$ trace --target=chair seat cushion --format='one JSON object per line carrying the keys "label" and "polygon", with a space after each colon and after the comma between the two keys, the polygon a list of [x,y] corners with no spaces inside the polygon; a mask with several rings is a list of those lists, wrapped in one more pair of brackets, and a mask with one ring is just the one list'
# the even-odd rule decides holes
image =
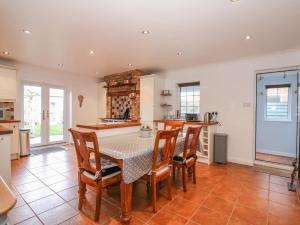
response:
{"label": "chair seat cushion", "polygon": [[[184,159],[181,153],[180,155],[174,156],[173,159],[174,162],[177,163],[183,164],[184,163]],[[188,163],[196,159],[192,156],[188,158],[187,158],[185,162]]]}
{"label": "chair seat cushion", "polygon": [[[101,160],[101,173],[102,179],[107,179],[111,177],[115,176],[121,173],[121,170],[116,163],[111,162],[110,160],[102,159]],[[90,172],[86,171],[84,171],[83,174],[88,177],[94,180],[96,180],[96,175]],[[95,160],[96,159],[91,159],[90,162],[94,167],[96,165]]]}

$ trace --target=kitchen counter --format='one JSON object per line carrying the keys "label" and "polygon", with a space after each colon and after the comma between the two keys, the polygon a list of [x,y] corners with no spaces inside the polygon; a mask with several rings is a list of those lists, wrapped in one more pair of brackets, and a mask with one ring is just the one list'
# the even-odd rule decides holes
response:
{"label": "kitchen counter", "polygon": [[0,126],[0,135],[12,134],[13,133],[13,129],[12,131],[11,129]]}
{"label": "kitchen counter", "polygon": [[[217,122],[212,122],[196,121],[191,121],[179,120],[175,120],[178,121],[183,121],[186,123],[184,124],[190,125],[194,125],[207,126],[211,126],[216,125],[219,123]],[[163,122],[167,119],[162,119],[160,120],[155,120],[152,122],[157,123],[165,123]],[[171,118],[170,120],[172,120]]]}
{"label": "kitchen counter", "polygon": [[90,129],[95,130],[102,130],[118,128],[132,127],[136,126],[140,126],[142,124],[138,122],[111,122],[113,123],[109,123],[91,124],[87,124],[81,125],[83,124],[78,124],[77,127],[82,128]]}
{"label": "kitchen counter", "polygon": [[0,205],[0,224],[6,224],[7,219],[7,215],[10,210],[16,205],[17,200],[11,189],[8,186],[4,180],[3,180],[0,175],[0,200],[1,198]]}
{"label": "kitchen counter", "polygon": [[0,123],[19,123],[22,121],[20,120],[0,120]]}

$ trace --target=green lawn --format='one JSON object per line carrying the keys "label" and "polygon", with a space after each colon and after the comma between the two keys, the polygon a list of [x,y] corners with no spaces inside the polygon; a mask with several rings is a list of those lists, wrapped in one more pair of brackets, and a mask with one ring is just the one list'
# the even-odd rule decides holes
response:
{"label": "green lawn", "polygon": [[[63,135],[63,125],[61,124],[53,124],[51,125],[50,126],[50,136],[61,135]],[[41,132],[41,127],[38,125],[36,125],[32,127],[28,127],[31,131],[31,138],[39,137]]]}

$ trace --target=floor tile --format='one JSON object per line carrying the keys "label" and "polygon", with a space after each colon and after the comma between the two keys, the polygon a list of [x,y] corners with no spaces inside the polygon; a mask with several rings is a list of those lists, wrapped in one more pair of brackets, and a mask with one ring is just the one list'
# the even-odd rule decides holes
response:
{"label": "floor tile", "polygon": [[59,175],[52,176],[42,179],[42,182],[46,184],[46,185],[50,185],[63,181],[67,179],[65,176],[59,174]]}
{"label": "floor tile", "polygon": [[268,214],[266,211],[262,211],[246,207],[242,206],[237,206],[234,210],[232,216],[233,218],[252,225],[266,225],[267,223]]}
{"label": "floor tile", "polygon": [[172,214],[164,210],[161,211],[155,214],[152,218],[148,223],[150,225],[184,225],[187,221],[185,218]]}
{"label": "floor tile", "polygon": [[38,181],[35,181],[28,183],[16,186],[17,191],[21,194],[23,194],[37,189],[45,187],[45,186],[41,181],[37,180]]}
{"label": "floor tile", "polygon": [[70,179],[66,179],[66,180],[50,185],[49,188],[51,188],[53,191],[58,192],[62,191],[69,188],[73,187],[77,185],[77,181],[76,183],[75,181]]}
{"label": "floor tile", "polygon": [[271,183],[270,186],[270,191],[279,193],[293,196],[297,194],[294,192],[289,191],[288,188],[287,184],[281,185],[283,184],[277,184]]}
{"label": "floor tile", "polygon": [[25,205],[26,203],[22,197],[21,195],[16,195],[17,201],[17,202],[14,208],[15,208]]}
{"label": "floor tile", "polygon": [[220,214],[213,210],[205,208],[206,207],[200,207],[194,215],[191,220],[202,225],[226,225],[228,221],[229,218],[230,217],[223,214]]}
{"label": "floor tile", "polygon": [[43,187],[45,188],[41,188],[30,192],[28,192],[24,194],[22,194],[23,199],[28,203],[32,202],[37,200],[48,196],[54,193],[54,192],[47,187]]}
{"label": "floor tile", "polygon": [[299,203],[296,195],[290,196],[292,195],[287,195],[275,192],[270,191],[270,196],[269,194],[270,201],[286,205],[291,205],[296,207],[300,207],[300,205]]}
{"label": "floor tile", "polygon": [[34,214],[32,210],[26,205],[24,205],[19,207],[11,210],[8,215],[9,217],[9,223],[11,224],[15,224],[21,222],[30,218],[34,216]]}
{"label": "floor tile", "polygon": [[65,201],[69,201],[74,199],[78,197],[78,192],[79,188],[80,187],[76,186],[59,192],[57,194],[65,200]]}
{"label": "floor tile", "polygon": [[237,204],[243,206],[247,207],[264,211],[267,211],[268,209],[269,202],[266,199],[249,195],[241,195],[238,200]]}
{"label": "floor tile", "polygon": [[202,205],[202,206],[216,211],[221,214],[224,214],[230,216],[230,215],[232,212],[234,206],[234,202],[229,201],[212,195],[210,195],[204,202]]}
{"label": "floor tile", "polygon": [[198,207],[199,209],[199,204],[180,198],[176,198],[165,207],[164,209],[170,212],[170,213],[174,213],[185,218],[189,219],[197,209]]}
{"label": "floor tile", "polygon": [[20,223],[17,224],[19,225],[43,225],[40,220],[36,217],[33,217]]}
{"label": "floor tile", "polygon": [[48,210],[56,207],[65,203],[65,201],[57,195],[55,194],[48,196],[44,198],[42,198],[36,201],[30,203],[29,205],[33,211],[37,214],[43,213],[44,212]]}
{"label": "floor tile", "polygon": [[55,208],[49,210],[39,215],[38,216],[42,223],[46,225],[55,225],[63,222],[78,214],[78,212],[69,205],[66,203],[64,204],[59,206]]}

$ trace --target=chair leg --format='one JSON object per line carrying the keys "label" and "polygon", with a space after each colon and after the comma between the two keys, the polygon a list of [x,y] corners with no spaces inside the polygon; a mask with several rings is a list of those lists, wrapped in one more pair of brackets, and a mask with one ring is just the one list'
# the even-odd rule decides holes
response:
{"label": "chair leg", "polygon": [[85,196],[86,184],[81,181],[79,181],[79,192],[78,190],[79,194],[79,198],[78,209],[80,210],[82,209],[82,205],[83,201],[85,198]]}
{"label": "chair leg", "polygon": [[186,192],[187,191],[186,186],[186,166],[182,166],[181,170],[182,168],[182,177],[183,191]]}
{"label": "chair leg", "polygon": [[193,167],[193,183],[196,184],[196,164],[194,164]]}
{"label": "chair leg", "polygon": [[174,165],[173,167],[173,178],[175,181],[175,171],[176,167]]}
{"label": "chair leg", "polygon": [[156,179],[154,175],[153,177],[151,177],[152,194],[152,198],[153,212],[156,213],[157,211],[157,194]]}
{"label": "chair leg", "polygon": [[167,186],[168,189],[168,199],[171,200],[172,200],[172,177],[171,174],[168,178],[168,185],[167,183],[168,187]]}
{"label": "chair leg", "polygon": [[94,221],[98,221],[99,219],[100,212],[101,208],[101,203],[102,191],[102,187],[100,186],[98,186],[96,192],[96,207],[95,212]]}

